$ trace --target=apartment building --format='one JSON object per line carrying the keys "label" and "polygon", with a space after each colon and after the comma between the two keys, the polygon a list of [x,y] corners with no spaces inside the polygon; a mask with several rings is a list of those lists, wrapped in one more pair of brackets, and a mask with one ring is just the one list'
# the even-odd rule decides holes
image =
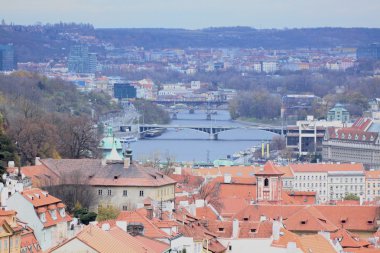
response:
{"label": "apartment building", "polygon": [[380,171],[376,170],[365,171],[366,177],[366,182],[365,186],[366,200],[370,201],[377,200],[379,199],[380,195]]}
{"label": "apartment building", "polygon": [[380,140],[379,136],[380,128],[380,124],[369,118],[359,118],[351,127],[347,127],[339,129],[335,127],[328,128],[322,142],[322,160],[328,162],[350,162],[363,163],[367,169],[376,169],[380,168]]}
{"label": "apartment building", "polygon": [[294,175],[293,186],[293,190],[300,191],[313,191],[317,193],[317,201],[321,203],[333,200],[340,200],[350,193],[360,197],[365,198],[365,171],[362,164],[326,164],[321,163],[317,164],[291,164],[290,167],[292,170]]}

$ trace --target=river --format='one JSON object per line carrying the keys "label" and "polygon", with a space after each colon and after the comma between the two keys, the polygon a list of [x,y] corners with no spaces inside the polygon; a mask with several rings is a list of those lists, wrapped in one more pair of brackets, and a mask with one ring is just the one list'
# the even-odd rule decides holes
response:
{"label": "river", "polygon": [[[169,129],[160,136],[147,139],[142,139],[135,142],[131,143],[131,147],[136,158],[140,160],[152,159],[158,155],[162,161],[169,157],[178,161],[193,161],[202,162],[213,161],[217,159],[226,158],[227,156],[239,151],[248,149],[252,147],[261,145],[261,141],[253,141],[259,139],[271,139],[274,134],[269,132],[253,129],[234,129],[219,133],[218,140],[211,140],[207,133],[189,129]],[[206,120],[206,112],[197,110],[193,115],[186,111],[179,111],[177,120],[172,120],[170,125],[178,125],[217,126],[246,126],[240,123],[232,121],[228,111],[218,111],[217,115],[212,115],[212,120]]]}

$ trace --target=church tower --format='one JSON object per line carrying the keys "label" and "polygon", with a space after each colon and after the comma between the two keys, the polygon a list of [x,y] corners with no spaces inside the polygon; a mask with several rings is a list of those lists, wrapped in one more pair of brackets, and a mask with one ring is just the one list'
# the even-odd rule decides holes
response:
{"label": "church tower", "polygon": [[272,202],[280,202],[282,199],[282,184],[281,177],[285,174],[278,170],[274,164],[269,160],[259,172],[255,173],[257,184],[257,202],[263,201]]}

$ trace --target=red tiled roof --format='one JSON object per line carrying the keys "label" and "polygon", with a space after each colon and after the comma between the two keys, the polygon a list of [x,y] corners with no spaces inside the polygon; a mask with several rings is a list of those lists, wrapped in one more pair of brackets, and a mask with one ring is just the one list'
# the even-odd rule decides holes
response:
{"label": "red tiled roof", "polygon": [[370,243],[361,239],[357,236],[343,228],[340,228],[339,230],[334,233],[331,233],[330,235],[331,239],[337,239],[342,247],[345,248],[357,248],[366,247],[370,245]]}
{"label": "red tiled roof", "polygon": [[196,216],[198,219],[205,220],[217,220],[218,218],[218,216],[213,211],[210,207],[206,206],[202,207],[200,207],[196,208]]}
{"label": "red tiled roof", "polygon": [[380,179],[380,170],[373,170],[371,171],[365,171],[366,179]]}
{"label": "red tiled roof", "polygon": [[368,128],[372,123],[372,119],[363,117],[359,118],[353,123],[352,128],[354,128],[358,129],[362,131],[366,131]]}
{"label": "red tiled roof", "polygon": [[31,203],[32,203],[35,208],[47,206],[51,204],[53,204],[61,202],[61,200],[49,194],[49,193],[38,188],[31,188],[33,189],[25,190],[21,193],[24,197],[27,200]]}
{"label": "red tiled roof", "polygon": [[153,222],[146,217],[146,210],[144,209],[139,209],[135,211],[121,211],[117,219],[118,220],[127,221],[128,223],[133,222],[142,223],[144,226],[144,236],[146,236],[152,238],[169,238],[170,236],[166,233],[164,232],[155,225],[154,226]]}
{"label": "red tiled roof", "polygon": [[278,170],[272,161],[267,161],[269,162],[266,162],[262,170],[259,171],[255,173],[256,176],[267,175],[279,176],[284,175],[284,173]]}
{"label": "red tiled roof", "polygon": [[[25,229],[23,229],[21,236],[21,248],[26,248],[28,249],[27,253],[28,252],[32,253],[41,252],[41,249],[39,243],[36,238],[33,231],[30,227],[27,226]],[[31,252],[30,250],[31,248]]]}
{"label": "red tiled roof", "polygon": [[360,163],[354,164],[349,163],[347,164],[333,164],[313,163],[309,163],[305,164],[291,164],[290,166],[294,172],[322,172],[343,171],[360,171],[364,172],[365,170],[363,166],[363,164],[358,164]]}
{"label": "red tiled roof", "polygon": [[293,231],[298,231],[303,232],[307,231],[311,232],[326,231],[335,231],[339,228],[331,222],[320,212],[316,208],[312,206],[307,206],[299,210],[285,220],[284,221],[284,225],[288,230]]}
{"label": "red tiled roof", "polygon": [[[308,212],[303,211],[303,217],[310,215],[310,210],[312,211],[311,215],[313,216],[313,222],[316,226],[324,226],[331,231],[332,228],[331,223],[336,227],[343,227],[351,231],[376,231],[376,221],[379,216],[379,206],[345,206],[323,205],[317,205],[312,208],[313,210],[309,209]],[[242,220],[247,219],[251,221],[259,221],[261,216],[264,216],[268,219],[273,219],[278,220],[282,217],[286,225],[288,217],[289,218],[302,209],[311,208],[307,206],[297,205],[259,205],[250,205],[238,212],[233,217]],[[296,229],[301,228],[294,223],[300,221],[300,217],[294,216],[290,221],[289,226],[292,226]],[[316,216],[318,220],[314,220]],[[326,220],[326,223],[322,220]]]}
{"label": "red tiled roof", "polygon": [[[72,219],[66,212],[64,217],[61,216],[59,211],[56,208],[56,204],[62,203],[61,200],[49,194],[49,193],[38,188],[33,188],[28,190],[24,190],[21,194],[26,200],[33,204],[35,211],[39,214],[45,213],[46,222],[43,222],[44,227],[50,227],[62,222],[70,222]],[[54,220],[50,211],[55,210],[56,217]]]}

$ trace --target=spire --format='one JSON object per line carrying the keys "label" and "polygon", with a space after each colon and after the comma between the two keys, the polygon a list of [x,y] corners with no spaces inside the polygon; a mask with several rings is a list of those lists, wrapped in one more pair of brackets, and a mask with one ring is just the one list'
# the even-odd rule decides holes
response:
{"label": "spire", "polygon": [[112,148],[110,153],[106,158],[106,160],[118,161],[122,161],[123,160],[121,156],[118,153],[116,149],[116,143],[113,135],[112,142]]}

